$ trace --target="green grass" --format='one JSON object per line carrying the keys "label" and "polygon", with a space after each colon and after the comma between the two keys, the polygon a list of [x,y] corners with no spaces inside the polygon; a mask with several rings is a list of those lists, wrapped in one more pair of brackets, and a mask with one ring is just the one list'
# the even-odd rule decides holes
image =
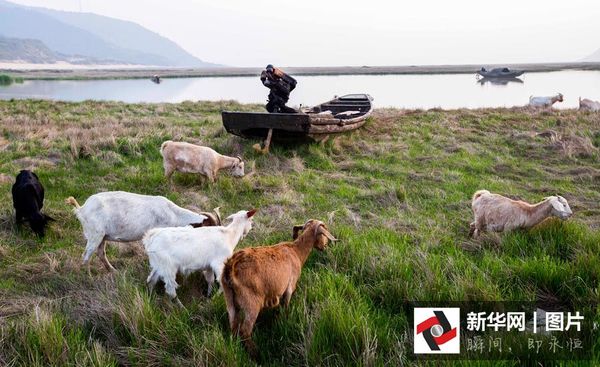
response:
{"label": "green grass", "polygon": [[[233,103],[129,104],[102,102],[1,101],[0,110],[0,365],[30,366],[99,365],[179,366],[184,365],[253,365],[238,340],[230,337],[223,296],[204,297],[205,282],[195,274],[177,290],[188,310],[176,310],[162,296],[146,292],[147,261],[139,244],[109,246],[109,257],[119,273],[108,275],[94,257],[91,278],[80,265],[84,242],[79,223],[63,200],[74,195],[82,204],[88,196],[103,190],[122,190],[166,196],[178,204],[208,210],[218,206],[225,215],[241,209],[259,208],[253,229],[240,246],[258,246],[290,239],[292,227],[314,217],[325,221],[341,241],[310,255],[289,308],[263,312],[253,334],[261,353],[261,365],[411,365],[410,327],[404,305],[412,301],[532,301],[574,306],[597,304],[600,278],[600,115],[573,111],[533,112],[523,109],[401,111],[380,109],[361,130],[320,143],[290,146],[275,143],[269,156],[256,155],[250,146],[255,143],[226,134],[221,125],[220,110],[260,110],[260,106]],[[565,195],[576,215],[568,221],[549,220],[531,231],[486,235],[476,241],[468,238],[471,194],[482,188],[532,202],[557,193]],[[222,173],[215,185],[200,182],[195,175],[175,174],[175,186],[168,185],[163,176],[159,145],[167,138],[209,145],[224,154],[242,155],[253,174],[240,180]],[[9,187],[19,169],[33,167],[46,187],[45,211],[56,219],[43,239],[36,238],[27,227],[15,228]],[[551,129],[559,134],[558,142],[532,134]],[[488,365],[492,362],[462,362],[466,365]]]}

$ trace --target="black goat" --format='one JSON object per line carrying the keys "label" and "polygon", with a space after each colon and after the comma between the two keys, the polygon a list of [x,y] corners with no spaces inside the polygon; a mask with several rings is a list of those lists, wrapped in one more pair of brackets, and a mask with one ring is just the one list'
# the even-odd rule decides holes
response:
{"label": "black goat", "polygon": [[31,171],[27,170],[23,170],[16,176],[16,181],[12,188],[13,203],[16,213],[16,222],[18,226],[24,221],[28,221],[32,229],[38,236],[43,237],[45,234],[45,227],[49,221],[55,220],[53,218],[41,213],[44,199],[44,189],[37,175]]}

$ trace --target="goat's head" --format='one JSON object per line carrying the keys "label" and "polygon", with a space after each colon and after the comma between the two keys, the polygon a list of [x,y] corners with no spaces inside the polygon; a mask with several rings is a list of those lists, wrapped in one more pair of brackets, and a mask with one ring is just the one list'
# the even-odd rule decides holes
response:
{"label": "goat's head", "polygon": [[236,156],[237,161],[232,167],[232,175],[236,177],[242,177],[245,175],[244,170],[244,163],[241,157],[240,156]]}
{"label": "goat's head", "polygon": [[552,206],[552,210],[551,214],[558,217],[563,220],[569,218],[573,213],[568,203],[564,197],[560,196],[552,196],[547,198]]}
{"label": "goat's head", "polygon": [[319,250],[323,250],[326,248],[329,241],[338,241],[329,231],[326,225],[321,221],[312,219],[307,221],[304,225],[297,225],[293,227],[293,240],[297,239],[302,231],[309,233],[313,232],[315,241],[313,246]]}
{"label": "goat's head", "polygon": [[560,93],[558,93],[556,97],[556,100],[559,102],[563,102],[563,95]]}
{"label": "goat's head", "polygon": [[45,228],[50,221],[54,221],[53,217],[40,213],[36,213],[29,218],[29,223],[33,231],[40,237],[45,237]]}
{"label": "goat's head", "polygon": [[242,238],[246,236],[248,234],[252,227],[252,220],[254,215],[257,211],[257,209],[253,209],[249,211],[247,211],[243,210],[231,215],[226,219],[230,219],[234,221],[238,221],[243,223],[243,233]]}

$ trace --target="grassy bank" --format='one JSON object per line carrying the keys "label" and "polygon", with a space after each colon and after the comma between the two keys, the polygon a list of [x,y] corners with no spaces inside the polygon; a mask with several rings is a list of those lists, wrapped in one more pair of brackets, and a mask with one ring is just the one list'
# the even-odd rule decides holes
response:
{"label": "grassy bank", "polygon": [[[100,190],[122,190],[166,196],[177,203],[206,210],[219,206],[225,215],[243,208],[258,208],[254,228],[240,246],[269,244],[291,238],[291,227],[310,218],[324,219],[340,241],[322,253],[314,252],[308,260],[289,309],[265,312],[258,321],[254,337],[262,351],[261,362],[266,365],[397,365],[409,363],[411,331],[403,308],[406,301],[527,300],[542,304],[570,306],[597,303],[600,272],[600,115],[573,111],[535,112],[519,109],[401,111],[380,109],[362,130],[318,144],[291,146],[274,145],[269,156],[255,156],[250,142],[226,134],[219,119],[221,109],[257,110],[259,106],[217,103],[136,104],[88,102],[0,101],[0,365],[222,365],[252,365],[238,341],[230,337],[222,294],[208,299],[201,294],[206,285],[200,276],[186,280],[178,292],[188,311],[174,309],[162,297],[146,293],[147,261],[140,244],[109,246],[109,257],[119,273],[107,274],[95,257],[91,278],[79,264],[84,245],[80,224],[63,201],[70,195],[81,201]],[[467,237],[471,215],[470,198],[474,191],[483,188],[533,202],[558,192],[566,197],[576,215],[565,223],[553,219],[528,232],[485,236],[476,242]],[[164,179],[158,147],[165,138],[209,145],[224,153],[243,156],[254,174],[240,180],[223,174],[215,185],[202,184],[192,175],[176,174],[172,188]],[[27,228],[15,229],[9,186],[19,169],[34,167],[46,188],[46,212],[57,219],[41,241]]]}
{"label": "grassy bank", "polygon": [[0,86],[7,85],[9,85],[13,83],[21,83],[23,82],[23,78],[21,77],[12,77],[11,75],[5,74],[0,74]]}

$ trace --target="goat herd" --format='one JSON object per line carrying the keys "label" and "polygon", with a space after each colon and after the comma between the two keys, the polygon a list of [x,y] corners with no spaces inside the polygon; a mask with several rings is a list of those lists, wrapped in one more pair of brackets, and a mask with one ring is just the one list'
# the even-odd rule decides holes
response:
{"label": "goat herd", "polygon": [[[151,271],[146,281],[151,292],[159,280],[164,282],[166,294],[178,305],[184,307],[176,295],[176,275],[202,271],[208,284],[207,292],[210,296],[216,278],[219,282],[225,298],[232,333],[240,336],[249,352],[255,356],[256,350],[250,336],[258,314],[264,308],[273,308],[281,303],[288,305],[305,262],[313,248],[324,251],[329,241],[336,240],[323,222],[311,219],[303,225],[293,227],[293,242],[284,242],[268,247],[248,248],[232,253],[237,245],[250,231],[256,210],[243,210],[229,216],[230,223],[223,227],[218,207],[213,213],[205,212],[197,213],[180,207],[165,197],[152,196],[119,191],[98,193],[91,196],[81,206],[73,196],[64,201],[75,207],[74,211],[82,226],[87,243],[83,256],[83,262],[89,268],[89,261],[95,252],[108,270],[114,270],[106,255],[106,241],[123,242],[142,241],[148,257]],[[244,163],[241,158],[224,156],[209,148],[181,142],[166,141],[160,146],[165,173],[168,178],[176,171],[201,174],[214,183],[219,170],[228,168],[237,177],[244,176]],[[43,213],[44,189],[37,175],[30,170],[23,170],[17,176],[12,191],[17,225],[27,220],[35,233],[44,237],[46,224],[53,219]]]}
{"label": "goat herd", "polygon": [[[297,283],[303,265],[313,249],[324,250],[329,241],[337,241],[323,222],[312,219],[300,226],[293,226],[293,241],[280,243],[272,246],[247,248],[234,252],[237,245],[250,231],[256,210],[242,210],[227,217],[229,225],[222,225],[218,207],[213,213],[203,212],[197,213],[180,207],[163,196],[149,196],[125,192],[102,192],[90,196],[82,206],[71,196],[65,202],[75,207],[74,211],[81,224],[87,243],[82,259],[88,268],[91,256],[96,252],[107,270],[115,270],[106,257],[105,241],[125,242],[142,240],[151,268],[147,281],[150,292],[160,279],[165,285],[165,292],[176,304],[183,307],[176,294],[176,275],[202,271],[208,284],[207,294],[211,293],[215,279],[219,282],[225,298],[231,331],[242,339],[248,351],[253,355],[257,352],[250,335],[261,309],[276,307],[282,303],[288,305]],[[551,215],[566,220],[572,213],[566,200],[560,196],[551,196],[534,205],[510,199],[481,189],[475,193],[472,200],[474,219],[469,234],[475,237],[485,230],[499,232],[521,228],[530,228]],[[170,178],[175,171],[201,174],[214,182],[220,169],[229,169],[234,176],[244,176],[244,163],[241,158],[224,156],[209,148],[181,142],[166,141],[160,146],[166,178]],[[37,175],[24,169],[17,176],[12,192],[17,224],[28,221],[33,231],[43,237],[47,222],[54,219],[41,213],[44,199],[44,189]]]}

